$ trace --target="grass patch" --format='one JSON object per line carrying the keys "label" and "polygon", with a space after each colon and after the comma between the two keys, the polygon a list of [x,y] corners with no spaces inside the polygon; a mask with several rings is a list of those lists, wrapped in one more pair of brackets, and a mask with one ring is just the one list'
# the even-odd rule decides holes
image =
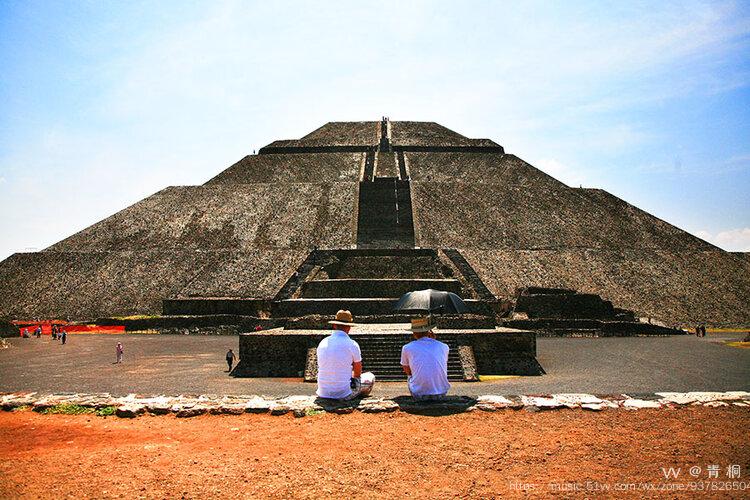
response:
{"label": "grass patch", "polygon": [[16,412],[27,411],[31,409],[31,406],[29,405],[21,405],[16,407],[11,411]]}
{"label": "grass patch", "polygon": [[103,417],[115,415],[116,410],[116,406],[107,406],[96,410],[96,414]]}
{"label": "grass patch", "polygon": [[85,407],[77,404],[63,403],[47,408],[40,413],[45,414],[62,414],[69,415],[88,414],[95,413],[95,408]]}
{"label": "grass patch", "polygon": [[321,415],[325,413],[325,411],[312,408],[308,408],[306,409],[305,410],[305,415],[308,416],[314,416]]}

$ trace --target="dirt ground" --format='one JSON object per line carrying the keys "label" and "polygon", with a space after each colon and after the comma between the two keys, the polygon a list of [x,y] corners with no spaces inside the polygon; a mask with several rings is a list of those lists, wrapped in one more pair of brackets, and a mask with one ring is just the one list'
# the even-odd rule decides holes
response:
{"label": "dirt ground", "polygon": [[[744,496],[750,492],[750,411],[746,408],[689,408],[591,413],[575,410],[530,413],[510,410],[497,413],[478,412],[435,417],[402,413],[385,414],[315,415],[299,419],[263,415],[205,416],[188,419],[144,416],[134,420],[92,416],[40,415],[29,411],[0,413],[0,495],[4,497],[145,497],[149,498],[254,497],[473,497],[520,496],[545,497],[562,492],[569,496],[591,496],[601,492],[619,496],[626,487],[634,497],[691,496],[696,492],[674,488],[715,488],[709,496]],[[732,483],[725,471],[731,465],[740,465],[741,477]],[[662,468],[681,468],[679,478],[666,480]],[[708,464],[720,466],[719,479],[708,479]],[[687,474],[690,467],[701,467],[697,478]]]}

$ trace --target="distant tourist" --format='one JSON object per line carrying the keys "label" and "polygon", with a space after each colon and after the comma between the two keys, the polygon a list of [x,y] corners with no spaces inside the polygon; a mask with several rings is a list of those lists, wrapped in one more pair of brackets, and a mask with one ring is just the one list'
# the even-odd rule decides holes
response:
{"label": "distant tourist", "polygon": [[444,399],[450,387],[447,376],[447,367],[449,346],[436,340],[433,332],[434,326],[429,318],[421,317],[411,320],[411,330],[415,340],[403,346],[401,356],[401,365],[408,378],[408,386],[412,397],[416,400],[439,400]]}
{"label": "distant tourist", "polygon": [[57,338],[58,326],[54,324],[53,323],[51,330],[51,338],[54,340],[58,339]]}
{"label": "distant tourist", "polygon": [[25,338],[30,338],[30,334],[29,333],[28,328],[24,328],[22,332],[22,337]]}
{"label": "distant tourist", "polygon": [[67,337],[67,333],[65,329],[63,328],[60,335],[61,343],[63,345],[67,344],[66,343]]}
{"label": "distant tourist", "polygon": [[322,398],[342,400],[349,400],[361,396],[369,395],[374,385],[375,377],[371,372],[362,373],[362,361],[360,347],[348,334],[354,325],[351,311],[339,310],[336,315],[334,320],[328,322],[334,329],[332,334],[322,340],[317,348],[318,374],[317,380],[318,384],[317,395]]}
{"label": "distant tourist", "polygon": [[35,337],[40,338],[41,338],[42,331],[42,327],[40,326],[41,325],[37,326],[34,332]]}
{"label": "distant tourist", "polygon": [[124,350],[123,346],[121,342],[117,342],[116,347],[116,363],[122,363],[123,359]]}
{"label": "distant tourist", "polygon": [[226,354],[226,361],[228,365],[228,372],[231,372],[233,365],[234,362],[238,360],[235,354],[232,349],[229,349],[227,353]]}

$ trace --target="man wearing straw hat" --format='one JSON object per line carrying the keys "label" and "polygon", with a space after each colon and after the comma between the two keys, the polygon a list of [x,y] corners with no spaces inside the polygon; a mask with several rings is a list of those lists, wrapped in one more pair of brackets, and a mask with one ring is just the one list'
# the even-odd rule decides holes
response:
{"label": "man wearing straw hat", "polygon": [[375,378],[372,373],[362,373],[362,361],[360,347],[348,334],[354,324],[351,311],[339,310],[334,320],[328,322],[333,326],[333,333],[321,341],[317,349],[318,371],[318,384],[317,395],[322,398],[347,400],[362,396],[367,396],[371,392]]}
{"label": "man wearing straw hat", "polygon": [[434,327],[430,317],[422,317],[411,320],[411,330],[415,340],[403,346],[401,356],[401,365],[408,378],[408,386],[413,398],[417,400],[440,400],[444,398],[450,387],[447,376],[447,366],[449,346],[436,340],[433,331]]}

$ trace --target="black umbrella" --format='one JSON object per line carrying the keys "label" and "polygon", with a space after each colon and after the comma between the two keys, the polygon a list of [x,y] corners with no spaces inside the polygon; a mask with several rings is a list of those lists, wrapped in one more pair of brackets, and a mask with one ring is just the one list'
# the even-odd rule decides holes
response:
{"label": "black umbrella", "polygon": [[459,296],[451,292],[430,289],[417,291],[409,292],[401,296],[394,309],[398,311],[421,311],[431,313],[462,313],[467,311],[467,307]]}

